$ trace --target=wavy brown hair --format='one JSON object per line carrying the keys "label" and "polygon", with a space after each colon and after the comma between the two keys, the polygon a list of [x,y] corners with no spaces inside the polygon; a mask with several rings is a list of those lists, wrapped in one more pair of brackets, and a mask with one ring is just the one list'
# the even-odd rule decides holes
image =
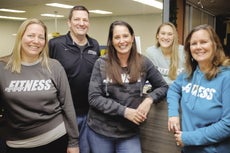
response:
{"label": "wavy brown hair", "polygon": [[[122,85],[121,73],[122,69],[120,65],[120,61],[117,55],[117,52],[112,43],[114,32],[114,28],[119,25],[119,26],[123,26],[127,27],[132,37],[133,36],[134,37],[135,36],[133,28],[126,22],[122,21],[115,21],[110,25],[108,38],[107,42],[108,58],[107,63],[107,67],[106,71],[109,78],[113,80],[114,82],[119,84]],[[133,42],[129,56],[127,65],[128,73],[130,77],[129,82],[136,82],[139,78],[141,73],[142,59],[141,55],[139,54],[137,50],[136,42],[134,39],[134,42]]]}
{"label": "wavy brown hair", "polygon": [[211,40],[215,49],[214,51],[214,55],[212,61],[211,60],[212,65],[210,69],[210,70],[205,73],[205,77],[209,80],[210,80],[216,76],[220,70],[219,67],[222,66],[229,66],[230,64],[230,59],[226,56],[222,45],[218,36],[214,30],[210,25],[204,24],[203,25],[195,26],[197,27],[193,28],[186,38],[185,43],[184,49],[185,51],[185,67],[188,74],[188,79],[191,79],[193,74],[195,70],[198,65],[198,61],[194,60],[191,54],[190,45],[191,38],[194,33],[200,30],[204,30],[208,32]]}

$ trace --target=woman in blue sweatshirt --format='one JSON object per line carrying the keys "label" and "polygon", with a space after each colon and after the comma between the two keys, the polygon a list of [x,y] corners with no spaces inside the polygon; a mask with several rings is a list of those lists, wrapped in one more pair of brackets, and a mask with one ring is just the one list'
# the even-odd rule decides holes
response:
{"label": "woman in blue sweatshirt", "polygon": [[[167,95],[169,121],[168,119],[168,127],[169,131],[173,131],[177,145],[183,147],[183,153],[230,153],[230,101],[229,97],[230,83],[230,60],[225,56],[223,48],[217,35],[212,27],[208,25],[199,25],[192,30],[188,35],[185,41],[185,73],[182,73],[169,88]],[[181,120],[179,116],[181,110]],[[180,128],[180,120],[181,124],[182,128]]]}

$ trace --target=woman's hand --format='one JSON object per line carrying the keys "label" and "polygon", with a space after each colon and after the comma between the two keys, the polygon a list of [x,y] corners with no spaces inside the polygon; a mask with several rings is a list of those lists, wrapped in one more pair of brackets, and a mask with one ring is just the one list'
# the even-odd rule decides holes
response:
{"label": "woman's hand", "polygon": [[182,141],[182,137],[181,139],[182,135],[182,131],[175,131],[174,135],[176,142],[177,146],[183,147],[184,145]]}
{"label": "woman's hand", "polygon": [[128,108],[128,106],[125,110],[124,117],[136,124],[139,125],[140,125],[140,123],[144,121],[146,118],[146,116],[142,113],[136,109]]}
{"label": "woman's hand", "polygon": [[143,102],[139,105],[137,109],[128,108],[128,106],[125,110],[125,115],[124,113],[125,118],[129,119],[129,120],[138,125],[143,122],[147,119],[147,115],[150,109],[153,102],[152,98],[145,98]]}
{"label": "woman's hand", "polygon": [[169,117],[168,122],[168,130],[174,133],[177,131],[180,131],[180,118],[178,117]]}
{"label": "woman's hand", "polygon": [[67,153],[80,153],[79,148],[80,147],[68,147],[67,149]]}
{"label": "woman's hand", "polygon": [[149,113],[151,106],[153,102],[152,98],[148,97],[147,98],[146,97],[138,107],[137,110],[145,116],[145,118],[147,118],[147,114]]}

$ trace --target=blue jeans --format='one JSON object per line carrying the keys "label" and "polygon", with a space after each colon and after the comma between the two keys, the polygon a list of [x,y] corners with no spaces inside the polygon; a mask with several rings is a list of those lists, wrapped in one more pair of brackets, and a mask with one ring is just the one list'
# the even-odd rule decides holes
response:
{"label": "blue jeans", "polygon": [[6,151],[5,147],[6,148],[5,140],[4,140],[0,138],[0,153],[5,153],[5,149]]}
{"label": "blue jeans", "polygon": [[85,115],[79,115],[77,116],[77,120],[79,132],[79,145],[80,153],[90,153],[90,149],[87,137],[87,133],[88,129],[87,124],[87,114]]}
{"label": "blue jeans", "polygon": [[116,138],[108,137],[95,133],[94,131],[89,128],[88,129],[88,138],[92,153],[141,153],[141,147],[139,135],[134,136],[127,138]]}

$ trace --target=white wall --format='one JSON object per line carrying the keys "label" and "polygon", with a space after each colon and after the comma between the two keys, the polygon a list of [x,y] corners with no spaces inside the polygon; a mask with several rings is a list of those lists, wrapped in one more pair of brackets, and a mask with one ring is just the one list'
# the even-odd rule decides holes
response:
{"label": "white wall", "polygon": [[8,54],[13,47],[15,38],[16,37],[12,34],[16,34],[17,33],[17,29],[20,25],[22,23],[17,21],[17,22],[9,20],[0,20],[0,56]]}
{"label": "white wall", "polygon": [[149,46],[154,44],[155,38],[155,34],[157,27],[161,24],[162,20],[161,14],[152,14],[150,15],[143,15],[129,16],[125,16],[102,18],[95,18],[91,20],[93,24],[91,24],[90,34],[98,40],[101,45],[105,45],[107,41],[108,33],[110,24],[114,21],[117,20],[123,20],[129,23],[133,28],[136,36],[140,36],[141,44],[141,48],[143,52],[148,46]]}
{"label": "white wall", "polygon": [[[100,17],[90,18],[90,28],[89,35],[94,38],[97,39],[100,45],[106,45],[108,33],[109,26],[113,21],[118,20],[123,20],[129,23],[133,28],[136,36],[140,36],[142,53],[148,46],[149,46],[154,44],[155,40],[155,33],[157,28],[162,22],[162,15],[160,14],[150,14],[146,15],[125,16],[107,17]],[[10,53],[14,43],[15,38],[16,37],[11,34],[15,34],[22,21],[20,21],[0,20],[0,56],[2,56]],[[58,19],[57,22],[57,31],[61,34],[66,34],[68,30],[67,21],[67,19]],[[43,22],[47,25],[48,31],[49,33],[56,32],[55,27],[55,20],[46,20]]]}

